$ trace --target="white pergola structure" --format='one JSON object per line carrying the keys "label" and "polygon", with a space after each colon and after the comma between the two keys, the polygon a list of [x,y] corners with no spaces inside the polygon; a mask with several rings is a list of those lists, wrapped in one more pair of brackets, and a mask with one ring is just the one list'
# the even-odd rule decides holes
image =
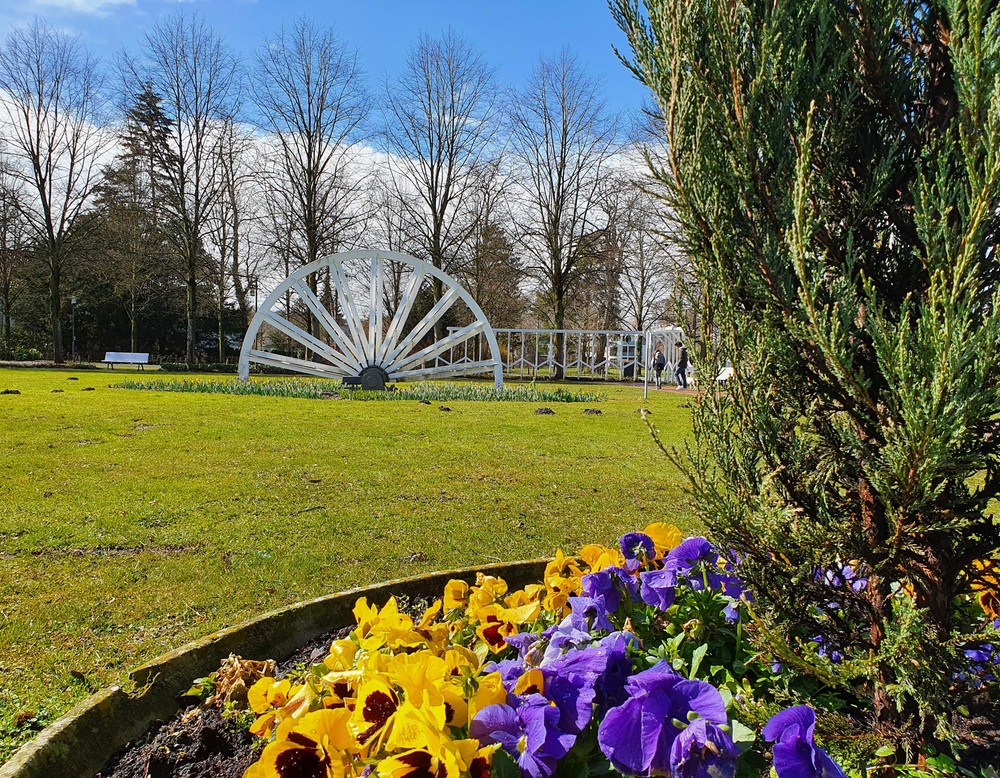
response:
{"label": "white pergola structure", "polygon": [[[391,381],[407,381],[492,373],[498,389],[503,386],[503,364],[496,336],[477,302],[454,278],[424,261],[398,252],[359,250],[328,256],[295,270],[273,290],[256,312],[244,338],[239,361],[239,378],[247,381],[251,362],[314,376],[345,379],[367,389],[382,389]],[[471,311],[472,323],[452,329],[441,340],[420,346],[433,327],[460,300]],[[304,359],[256,348],[261,329],[266,326],[288,337],[312,358]],[[441,282],[442,295],[427,313],[416,322],[409,321],[419,293],[435,281]],[[480,347],[478,359],[438,365],[438,356],[484,338],[488,348]],[[318,275],[327,276],[341,321],[324,305],[310,286],[309,278]],[[288,319],[290,311],[309,312],[321,334],[310,333]],[[388,316],[386,301],[397,296],[399,301]]]}
{"label": "white pergola structure", "polygon": [[[495,330],[503,360],[503,368],[508,377],[529,378],[552,378],[560,369],[564,376],[610,380],[639,380],[642,354],[641,347],[643,332],[638,330],[586,330],[564,329],[499,328]],[[455,364],[478,359],[477,343],[466,341],[463,347],[452,349],[437,358],[439,364]],[[562,335],[562,349],[556,347],[557,335]]]}

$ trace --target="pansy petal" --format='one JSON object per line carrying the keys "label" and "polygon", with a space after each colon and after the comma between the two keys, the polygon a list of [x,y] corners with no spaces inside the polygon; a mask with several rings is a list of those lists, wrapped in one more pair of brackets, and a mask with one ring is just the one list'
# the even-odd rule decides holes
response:
{"label": "pansy petal", "polygon": [[815,712],[811,707],[804,705],[789,707],[772,716],[762,729],[762,736],[769,742],[774,742],[778,740],[786,729],[792,726],[798,726],[804,737],[812,738],[812,734],[815,723]]}
{"label": "pansy petal", "polygon": [[598,730],[598,742],[602,752],[618,771],[630,775],[643,775],[647,773],[653,754],[651,750],[648,754],[642,747],[642,701],[638,699],[630,699],[620,706],[608,711]]}

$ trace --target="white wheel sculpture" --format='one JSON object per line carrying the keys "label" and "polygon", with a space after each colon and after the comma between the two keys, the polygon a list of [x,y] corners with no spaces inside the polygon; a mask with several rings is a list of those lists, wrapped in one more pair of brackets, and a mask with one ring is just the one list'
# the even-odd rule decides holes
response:
{"label": "white wheel sculpture", "polygon": [[[492,373],[498,388],[503,386],[503,361],[493,329],[475,300],[456,280],[427,262],[397,252],[358,250],[322,258],[291,273],[260,305],[243,340],[239,365],[239,378],[247,381],[251,362],[315,376],[353,380],[366,389],[383,389],[389,381],[417,380]],[[458,300],[465,302],[474,321],[436,342],[419,347],[434,326]],[[301,359],[256,348],[264,324],[299,344],[314,358]],[[330,291],[335,292],[343,327],[307,283],[310,276],[329,270]],[[436,280],[442,283],[442,296],[416,324],[408,322],[421,289]],[[487,341],[489,356],[438,364],[440,356],[465,348],[481,334]],[[323,334],[314,335],[289,320],[287,311],[309,312]],[[385,294],[394,280],[399,302],[390,318],[385,315]]]}

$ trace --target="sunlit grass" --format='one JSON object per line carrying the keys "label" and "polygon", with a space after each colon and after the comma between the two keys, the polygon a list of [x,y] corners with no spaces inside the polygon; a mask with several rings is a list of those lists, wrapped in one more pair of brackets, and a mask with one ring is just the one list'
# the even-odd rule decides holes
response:
{"label": "sunlit grass", "polygon": [[[122,378],[102,371],[0,370],[0,389],[18,389],[21,395],[0,395],[0,669],[0,757],[93,690],[121,680],[132,667],[189,640],[287,603],[388,578],[480,563],[538,557],[592,542],[611,542],[621,533],[657,518],[674,522],[687,532],[697,531],[681,476],[656,448],[638,412],[643,405],[641,387],[586,386],[606,397],[589,416],[581,403],[448,401],[449,413],[420,402],[319,402],[308,399],[109,389]],[[663,391],[647,403],[665,444],[680,445],[690,433],[689,397]],[[555,414],[534,414],[544,404]]]}

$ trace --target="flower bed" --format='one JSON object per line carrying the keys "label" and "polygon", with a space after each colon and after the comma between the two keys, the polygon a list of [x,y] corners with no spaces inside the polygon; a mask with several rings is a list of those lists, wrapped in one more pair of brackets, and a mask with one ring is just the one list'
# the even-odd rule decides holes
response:
{"label": "flower bed", "polygon": [[767,774],[772,763],[779,778],[845,775],[837,760],[861,770],[883,744],[835,712],[844,702],[820,693],[821,715],[797,698],[797,679],[761,652],[748,619],[752,600],[733,571],[703,537],[683,540],[678,530],[662,523],[621,537],[619,549],[591,544],[572,557],[559,554],[547,567],[542,581],[511,592],[502,578],[480,575],[474,585],[452,580],[439,599],[420,614],[402,613],[394,597],[380,608],[361,598],[353,609],[357,624],[347,637],[333,640],[323,661],[276,678],[266,665],[244,673],[230,671],[201,687],[217,701],[232,698],[231,684],[248,688],[246,698],[253,715],[245,721],[262,750],[244,778],[331,778],[381,776],[388,778],[586,778],[603,775],[735,776]]}
{"label": "flower bed", "polygon": [[364,401],[381,401],[404,400],[431,401],[542,402],[572,403],[601,401],[604,397],[599,393],[589,391],[539,387],[534,384],[518,384],[497,388],[491,385],[467,383],[423,382],[393,385],[392,391],[374,391],[345,387],[340,381],[294,378],[258,381],[166,379],[123,380],[111,387],[138,390],[194,393],[243,395],[311,399],[340,399]]}

